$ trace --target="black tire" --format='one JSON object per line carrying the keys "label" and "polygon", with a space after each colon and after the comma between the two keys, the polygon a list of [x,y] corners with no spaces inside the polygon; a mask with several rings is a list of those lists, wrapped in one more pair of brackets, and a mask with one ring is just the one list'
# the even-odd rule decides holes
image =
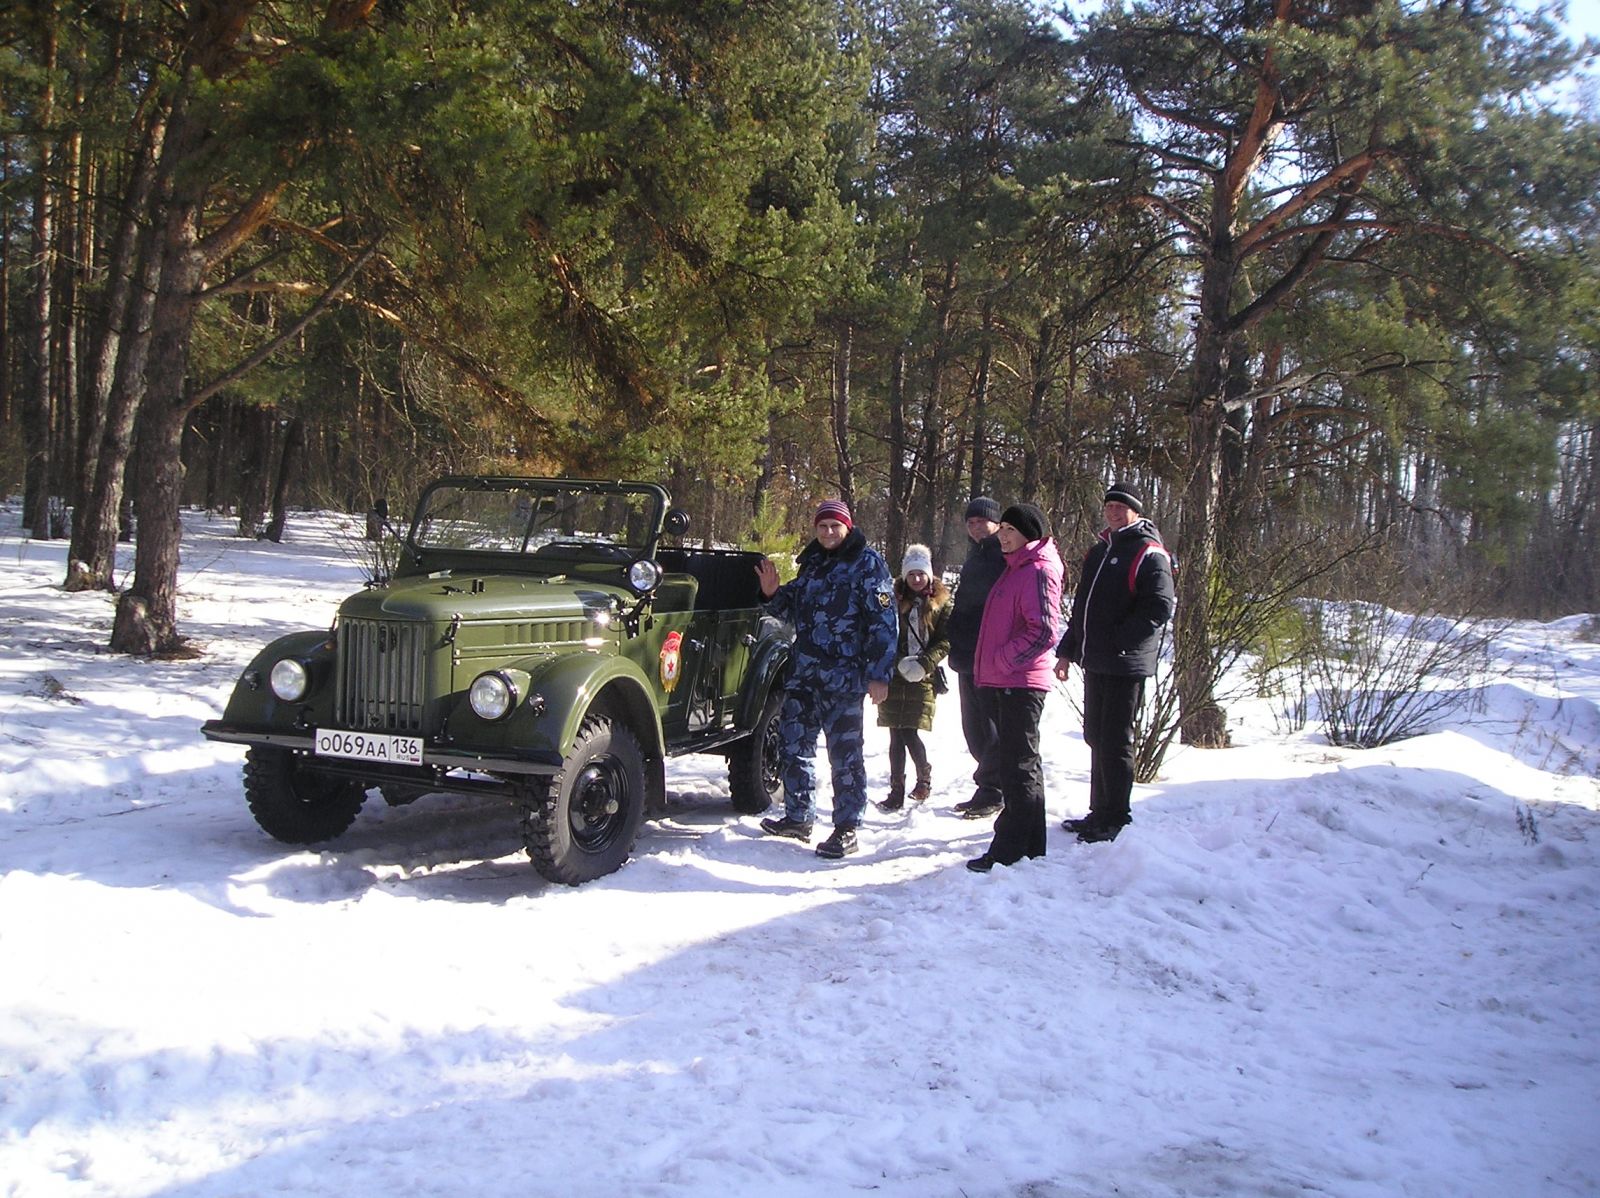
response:
{"label": "black tire", "polygon": [[617,871],[630,855],[644,815],[646,792],[644,754],[633,732],[603,716],[591,716],[584,722],[560,772],[551,779],[540,796],[525,805],[522,824],[524,845],[536,870],[548,880],[573,886]]}
{"label": "black tire", "polygon": [[779,771],[779,748],[778,727],[784,696],[781,686],[775,686],[768,696],[756,725],[750,736],[738,743],[729,753],[729,781],[732,805],[738,813],[750,815],[762,814],[774,804],[783,804],[784,788]]}
{"label": "black tire", "polygon": [[315,773],[301,767],[301,758],[288,749],[259,746],[248,749],[244,769],[244,788],[250,811],[260,826],[275,839],[288,844],[309,845],[333,839],[349,828],[363,805],[366,793],[358,782]]}

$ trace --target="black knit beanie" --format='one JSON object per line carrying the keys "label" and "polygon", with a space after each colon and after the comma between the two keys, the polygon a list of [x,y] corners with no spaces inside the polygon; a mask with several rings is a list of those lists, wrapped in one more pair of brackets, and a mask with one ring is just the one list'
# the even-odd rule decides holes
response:
{"label": "black knit beanie", "polygon": [[977,517],[996,523],[1000,522],[1001,514],[1000,506],[996,500],[986,496],[979,496],[970,500],[966,508],[963,519],[969,519]]}
{"label": "black knit beanie", "polygon": [[1000,517],[1000,523],[1009,524],[1025,537],[1030,542],[1039,540],[1048,535],[1048,524],[1042,510],[1033,504],[1022,503],[1008,506]]}
{"label": "black knit beanie", "polygon": [[1132,485],[1120,482],[1112,484],[1104,496],[1103,503],[1119,502],[1128,507],[1137,514],[1143,514],[1144,508],[1144,502],[1140,493]]}

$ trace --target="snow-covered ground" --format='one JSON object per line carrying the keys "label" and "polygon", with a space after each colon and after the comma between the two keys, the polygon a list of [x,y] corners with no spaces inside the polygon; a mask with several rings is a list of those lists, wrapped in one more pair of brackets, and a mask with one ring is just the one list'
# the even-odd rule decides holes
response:
{"label": "snow-covered ground", "polygon": [[[107,654],[110,598],[62,592],[63,546],[22,540],[10,506],[0,510],[0,1191],[15,1196],[496,1195],[1106,1195],[1572,1196],[1600,1194],[1600,784],[1600,645],[1579,638],[1587,616],[1509,630],[1484,705],[1433,734],[1369,753],[1332,749],[1312,731],[1285,736],[1265,706],[1234,704],[1236,749],[1172,752],[1159,783],[1137,789],[1134,826],[1114,844],[1081,847],[1054,825],[1085,805],[1087,757],[1067,694],[1052,695],[1044,720],[1052,835],[1048,857],[977,877],[961,866],[985,847],[989,829],[947,814],[970,789],[953,696],[938,714],[933,802],[901,818],[870,813],[861,856],[831,864],[731,813],[720,759],[683,758],[669,764],[670,817],[647,825],[630,865],[577,890],[545,884],[524,861],[511,813],[493,800],[437,797],[393,809],[374,798],[350,832],[320,851],[293,851],[258,830],[240,794],[240,750],[200,738],[254,648],[291,628],[325,626],[360,572],[326,518],[296,518],[286,545],[231,540],[226,521],[190,515],[182,576],[182,626],[205,647],[198,661],[148,662]],[[872,729],[868,770],[882,789],[886,738]]]}

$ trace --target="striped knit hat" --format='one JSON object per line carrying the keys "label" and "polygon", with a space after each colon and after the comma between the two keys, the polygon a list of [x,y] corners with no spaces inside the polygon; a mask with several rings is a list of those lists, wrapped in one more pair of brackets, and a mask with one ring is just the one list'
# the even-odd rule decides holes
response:
{"label": "striped knit hat", "polygon": [[850,510],[846,504],[839,500],[830,499],[823,502],[819,505],[813,518],[813,525],[823,520],[832,520],[840,522],[849,528],[853,528],[853,520]]}

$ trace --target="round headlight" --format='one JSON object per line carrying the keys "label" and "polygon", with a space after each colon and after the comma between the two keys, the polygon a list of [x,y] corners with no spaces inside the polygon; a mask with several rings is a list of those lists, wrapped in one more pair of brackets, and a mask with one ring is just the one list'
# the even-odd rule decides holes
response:
{"label": "round headlight", "polygon": [[650,559],[641,559],[633,562],[629,567],[628,576],[629,584],[636,594],[642,595],[656,587],[660,582],[663,571],[658,563]]}
{"label": "round headlight", "polygon": [[497,720],[504,717],[514,706],[517,698],[515,688],[507,678],[498,673],[491,672],[477,676],[469,690],[469,703],[474,713],[480,718],[486,720]]}
{"label": "round headlight", "polygon": [[304,697],[308,688],[308,676],[305,668],[299,661],[292,659],[282,659],[273,666],[270,675],[270,687],[274,695],[281,700],[294,703]]}

